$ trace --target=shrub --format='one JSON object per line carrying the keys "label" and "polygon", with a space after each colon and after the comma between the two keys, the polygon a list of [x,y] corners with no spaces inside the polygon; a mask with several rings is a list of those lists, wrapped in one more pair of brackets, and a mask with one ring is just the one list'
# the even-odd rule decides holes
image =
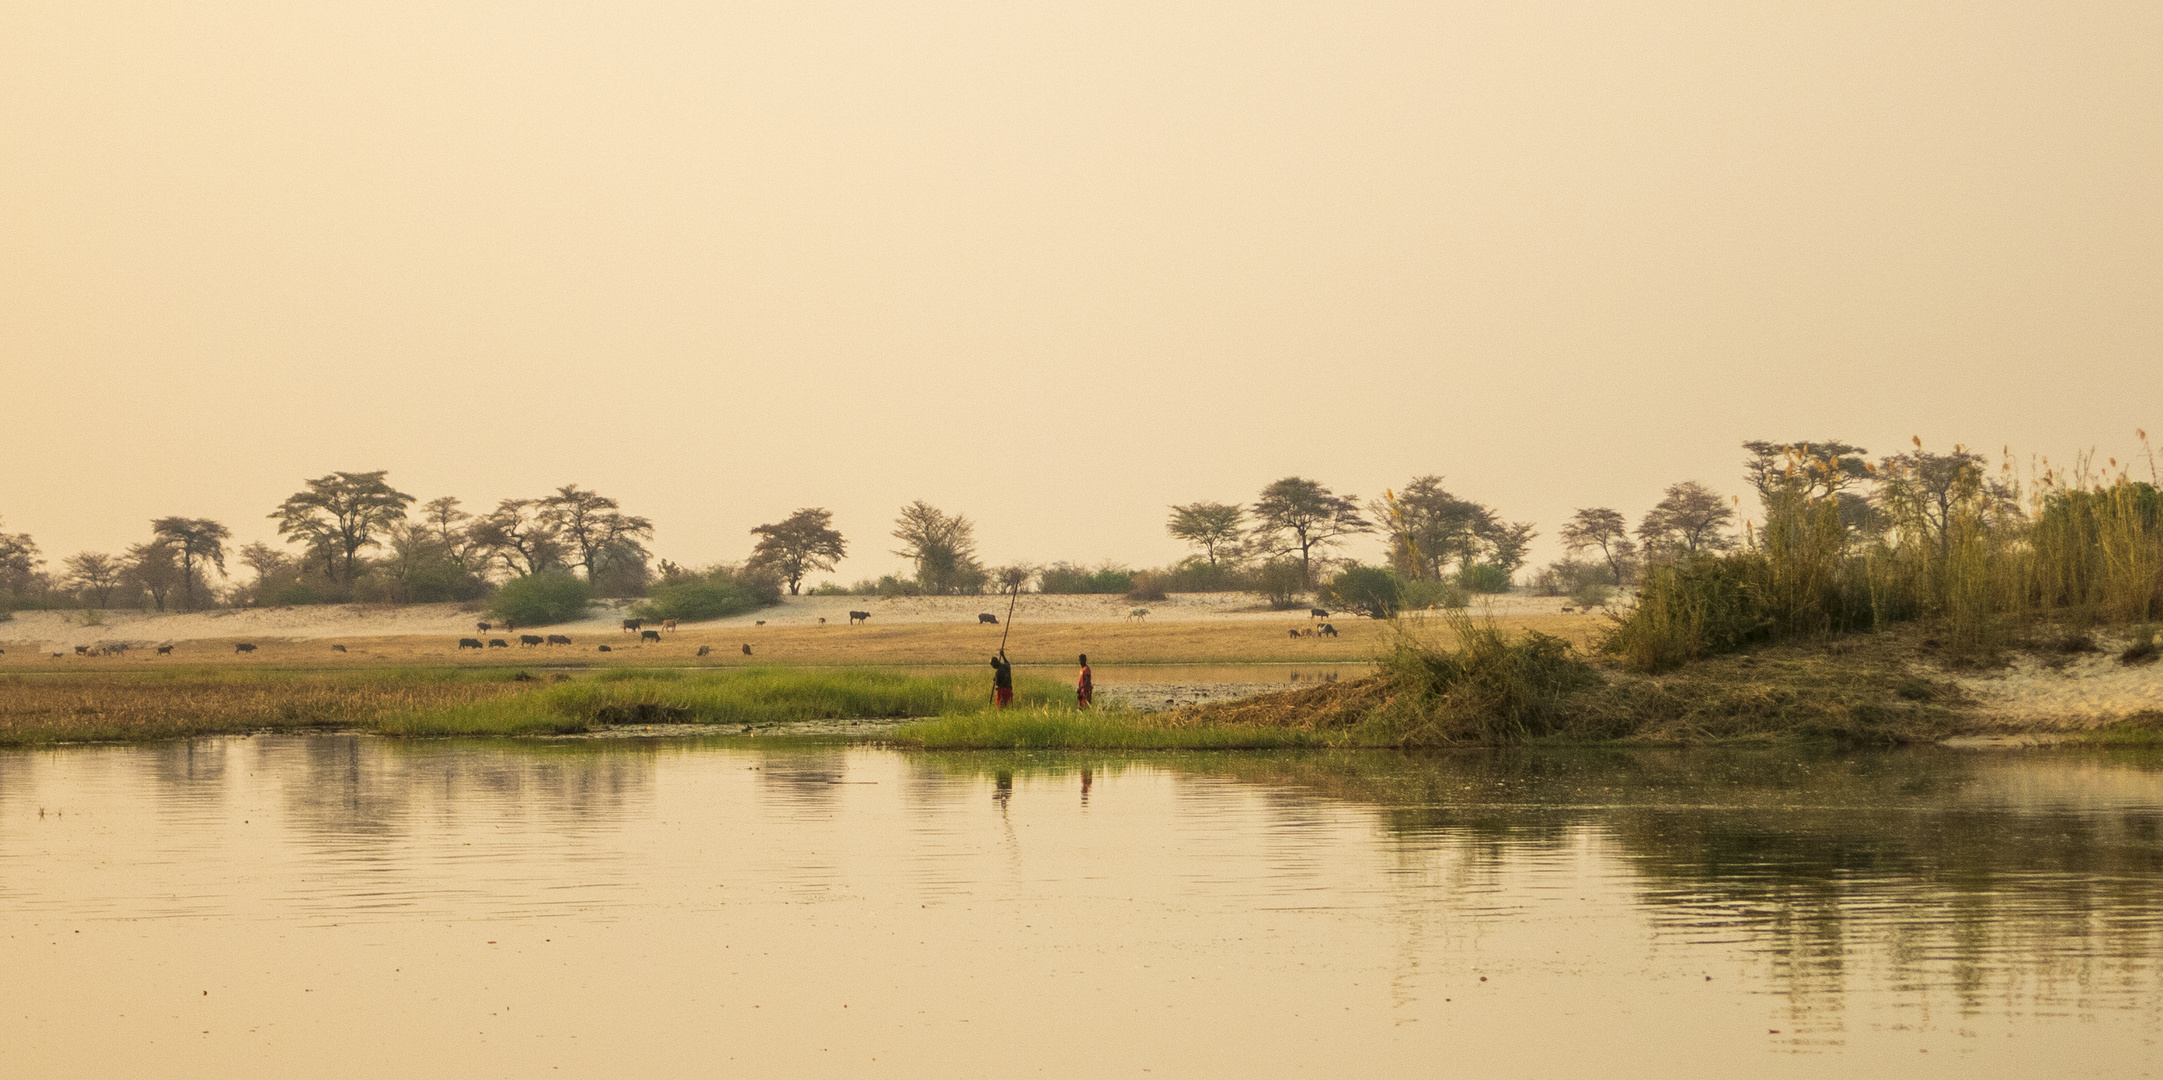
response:
{"label": "shrub", "polygon": [[631,609],[634,615],[641,618],[693,621],[709,620],[742,613],[779,602],[780,586],[778,579],[769,573],[723,565],[700,572],[682,572],[665,577],[662,582],[650,587],[646,598]]}
{"label": "shrub", "polygon": [[1454,582],[1429,579],[1398,582],[1401,609],[1409,610],[1422,609],[1462,609],[1469,605],[1469,597],[1465,590]]}
{"label": "shrub", "polygon": [[1470,592],[1479,593],[1507,593],[1512,585],[1510,572],[1502,568],[1486,564],[1471,564],[1462,568],[1457,575],[1458,584]]}
{"label": "shrub", "polygon": [[1569,599],[1578,606],[1588,608],[1605,606],[1613,599],[1615,591],[1611,586],[1598,582],[1583,582],[1570,592]]}
{"label": "shrub", "polygon": [[1400,584],[1395,576],[1385,568],[1354,565],[1344,569],[1334,578],[1327,592],[1334,606],[1366,614],[1375,618],[1388,618],[1396,614],[1402,606]]}
{"label": "shrub", "polygon": [[584,581],[567,572],[554,571],[512,579],[499,588],[490,601],[489,612],[502,619],[523,625],[541,626],[573,620],[581,616],[592,597],[591,590]]}
{"label": "shrub", "polygon": [[1304,569],[1298,561],[1279,559],[1266,564],[1256,574],[1256,588],[1267,597],[1274,608],[1281,610],[1298,606],[1299,598],[1309,591]]}
{"label": "shrub", "polygon": [[1048,594],[1124,594],[1132,590],[1135,584],[1133,571],[1109,563],[1093,571],[1077,564],[1058,562],[1047,567],[1038,574],[1038,591]]}
{"label": "shrub", "polygon": [[1127,594],[1128,599],[1138,601],[1162,601],[1167,599],[1166,575],[1153,571],[1139,571],[1131,575],[1131,586]]}
{"label": "shrub", "polygon": [[1597,686],[1599,678],[1562,639],[1530,631],[1514,642],[1491,620],[1452,614],[1447,621],[1456,639],[1456,649],[1436,649],[1402,634],[1382,662],[1382,676],[1390,691],[1389,701],[1368,721],[1400,745],[1441,745],[1470,742],[1489,744],[1515,742],[1560,731],[1568,716],[1567,701],[1575,693]]}

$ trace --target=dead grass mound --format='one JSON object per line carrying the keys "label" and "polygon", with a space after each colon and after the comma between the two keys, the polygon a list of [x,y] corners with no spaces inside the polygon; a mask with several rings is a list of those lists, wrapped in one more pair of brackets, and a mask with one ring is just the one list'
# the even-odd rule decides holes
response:
{"label": "dead grass mound", "polygon": [[1382,709],[1392,696],[1390,681],[1382,676],[1371,676],[1234,700],[1210,702],[1184,706],[1156,715],[1158,725],[1173,729],[1212,726],[1251,726],[1313,731],[1341,730],[1354,726]]}

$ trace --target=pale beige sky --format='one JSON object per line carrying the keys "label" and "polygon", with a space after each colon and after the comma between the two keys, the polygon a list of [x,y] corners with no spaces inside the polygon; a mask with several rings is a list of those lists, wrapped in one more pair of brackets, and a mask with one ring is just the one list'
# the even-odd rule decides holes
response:
{"label": "pale beige sky", "polygon": [[657,520],[657,553],[688,562],[742,557],[749,527],[805,505],[830,506],[857,548],[843,579],[889,570],[889,520],[915,497],[974,517],[988,559],[1170,561],[1166,503],[1241,498],[1291,472],[1367,496],[1426,472],[1544,532],[1586,504],[1641,513],[1667,482],[1696,477],[1736,492],[1740,439],[1839,437],[1891,452],[1911,436],[2052,454],[2129,451],[2135,426],[2163,429],[2157,379],[2163,308],[2163,4],[2100,3],[818,3],[0,3],[0,520],[59,556],[141,540],[153,515],[216,516],[245,540],[275,536],[265,514],[306,476],[379,467],[420,498],[456,493],[475,507],[577,481]]}

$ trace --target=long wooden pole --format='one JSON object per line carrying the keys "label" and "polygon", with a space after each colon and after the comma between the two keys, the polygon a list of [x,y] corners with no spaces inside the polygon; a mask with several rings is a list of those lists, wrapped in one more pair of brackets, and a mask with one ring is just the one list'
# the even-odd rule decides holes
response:
{"label": "long wooden pole", "polygon": [[1002,639],[999,653],[1004,654],[1004,648],[1011,630],[1012,620],[1015,604],[1018,600],[1019,582],[1012,586],[1009,611],[1006,618],[1005,628],[1002,633]]}

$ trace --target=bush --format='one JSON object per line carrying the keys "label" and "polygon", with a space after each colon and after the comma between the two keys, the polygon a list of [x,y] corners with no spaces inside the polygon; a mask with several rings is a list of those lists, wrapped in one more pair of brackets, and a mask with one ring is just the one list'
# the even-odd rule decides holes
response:
{"label": "bush", "polygon": [[1257,590],[1267,596],[1273,608],[1282,610],[1299,606],[1299,598],[1308,592],[1308,587],[1303,566],[1298,562],[1280,559],[1264,565],[1257,573],[1255,583]]}
{"label": "bush", "polygon": [[1334,606],[1368,615],[1374,618],[1390,618],[1402,608],[1400,583],[1394,575],[1384,568],[1355,565],[1347,567],[1334,578],[1327,592]]}
{"label": "bush", "polygon": [[1570,592],[1569,599],[1575,604],[1584,608],[1601,607],[1611,602],[1616,592],[1610,585],[1598,582],[1583,582]]}
{"label": "bush", "polygon": [[640,618],[697,621],[714,619],[742,613],[778,603],[781,588],[778,579],[767,573],[718,565],[702,572],[672,574],[649,588],[646,599],[632,607],[632,614]]}
{"label": "bush", "polygon": [[1492,620],[1453,615],[1447,618],[1456,640],[1456,649],[1440,650],[1403,635],[1382,662],[1382,677],[1391,692],[1389,700],[1370,721],[1399,745],[1444,745],[1468,742],[1487,744],[1515,742],[1560,731],[1569,715],[1569,697],[1599,684],[1599,678],[1562,639],[1531,631],[1512,642]]}
{"label": "bush", "polygon": [[1433,609],[1462,609],[1469,605],[1469,596],[1463,588],[1452,581],[1441,581],[1429,579],[1398,582],[1400,610]]}
{"label": "bush", "polygon": [[1138,601],[1162,601],[1167,599],[1166,575],[1155,571],[1138,571],[1131,576],[1131,586],[1127,594],[1128,599]]}
{"label": "bush", "polygon": [[1125,568],[1107,564],[1094,571],[1076,564],[1060,562],[1047,567],[1038,574],[1038,591],[1047,594],[1122,594],[1130,592],[1134,587],[1134,573]]}
{"label": "bush", "polygon": [[1458,584],[1470,592],[1491,594],[1508,592],[1512,585],[1510,572],[1500,567],[1484,564],[1473,564],[1462,567],[1457,576]]}
{"label": "bush", "polygon": [[592,597],[591,590],[584,581],[567,572],[556,571],[525,576],[506,582],[490,600],[489,614],[520,625],[541,626],[573,620],[581,616]]}

